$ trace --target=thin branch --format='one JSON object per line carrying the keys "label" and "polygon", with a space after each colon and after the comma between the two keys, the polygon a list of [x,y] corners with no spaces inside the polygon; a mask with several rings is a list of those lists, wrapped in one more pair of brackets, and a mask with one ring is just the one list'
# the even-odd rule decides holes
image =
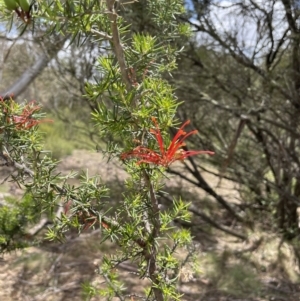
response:
{"label": "thin branch", "polygon": [[[33,237],[39,233],[43,228],[44,230],[44,227],[52,223],[51,222],[48,218],[42,218],[39,222],[38,224],[37,224],[29,230],[28,229],[27,235],[28,233],[29,237]],[[59,209],[58,211],[60,211]]]}
{"label": "thin branch", "polygon": [[100,37],[101,37],[112,42],[113,41],[113,37],[108,34],[109,33],[102,32],[92,29],[91,28],[91,32],[99,36]]}
{"label": "thin branch", "polygon": [[249,59],[239,48],[237,53],[233,50],[228,43],[219,36],[211,24],[206,20],[205,24],[206,24],[207,28],[204,27],[204,25],[193,22],[185,18],[180,18],[184,21],[196,28],[196,30],[200,32],[204,32],[211,36],[214,40],[218,42],[223,48],[227,50],[236,61],[243,66],[251,69],[261,76],[262,78],[266,80],[284,96],[288,99],[292,98],[290,94],[282,88],[282,86],[276,81],[269,77],[267,73],[263,69],[258,66],[254,64],[253,60]]}
{"label": "thin branch", "polygon": [[122,47],[117,20],[118,16],[114,8],[115,0],[106,0],[108,12],[111,23],[112,38],[115,54],[119,64],[122,77],[128,91],[132,90],[132,85],[129,78],[127,70],[126,62],[124,52],[123,45]]}
{"label": "thin branch", "polygon": [[205,214],[197,209],[195,205],[191,205],[188,210],[196,215],[200,217],[209,224],[218,229],[222,231],[238,238],[243,240],[247,240],[247,236],[244,235],[227,228],[219,224],[213,220]]}
{"label": "thin branch", "polygon": [[286,15],[287,21],[289,25],[290,29],[293,33],[296,33],[298,31],[296,21],[293,16],[292,13],[292,9],[290,0],[283,0],[281,1],[285,8]]}
{"label": "thin branch", "polygon": [[110,286],[113,290],[115,294],[119,299],[119,300],[124,301],[126,300],[122,297],[122,296],[117,288],[112,282],[109,278],[105,273],[101,273],[102,277],[104,278],[107,283],[109,283]]}
{"label": "thin branch", "polygon": [[227,157],[223,163],[222,167],[221,168],[219,183],[220,184],[224,174],[225,174],[227,168],[230,164],[232,160],[237,143],[238,140],[247,121],[246,119],[240,119],[240,121],[236,131],[233,139],[227,151]]}
{"label": "thin branch", "polygon": [[190,179],[186,176],[179,172],[171,169],[167,170],[172,174],[173,174],[177,175],[198,187],[202,188],[205,191],[216,199],[221,206],[231,213],[231,215],[237,219],[238,221],[243,222],[243,220],[226,201],[223,197],[216,193],[214,189],[208,184],[202,176],[197,167],[192,157],[189,157],[188,159],[192,165],[193,169],[190,167],[185,163],[184,164],[186,169],[193,175],[196,180],[196,181]]}
{"label": "thin branch", "polygon": [[51,45],[51,51],[43,53],[37,60],[34,64],[24,71],[24,72],[7,90],[0,92],[0,98],[4,99],[8,99],[13,96],[14,98],[18,97],[21,93],[25,91],[34,79],[40,75],[43,70],[57,53],[60,51],[68,37],[68,35],[62,39],[58,41],[55,45]]}
{"label": "thin branch", "polygon": [[[196,206],[192,203],[189,207],[188,210],[198,216],[207,223],[214,227],[215,228],[233,236],[243,240],[247,240],[247,236],[244,235],[240,233],[234,231],[224,226],[223,226],[216,222],[204,213],[199,211]],[[164,194],[160,196],[162,197],[168,201],[168,202],[173,203],[173,200],[168,196]],[[189,224],[189,227],[193,226]],[[177,221],[180,222],[181,224],[181,221]]]}

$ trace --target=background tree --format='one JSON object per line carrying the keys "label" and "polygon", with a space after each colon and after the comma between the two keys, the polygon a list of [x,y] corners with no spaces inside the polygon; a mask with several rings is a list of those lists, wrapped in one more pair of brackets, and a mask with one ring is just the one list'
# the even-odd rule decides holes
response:
{"label": "background tree", "polygon": [[[48,24],[45,34],[64,32],[72,44],[77,36],[79,42],[84,36],[83,43],[89,38],[95,43],[106,44],[106,50],[97,60],[98,78],[85,82],[86,97],[94,104],[92,116],[101,135],[111,140],[107,147],[110,157],[117,156],[122,160],[130,177],[127,181],[123,199],[113,211],[112,203],[105,201],[107,190],[97,177],[91,179],[86,174],[80,186],[71,186],[66,180],[74,176],[61,177],[55,169],[55,164],[47,154],[43,155],[37,126],[40,122],[38,114],[40,106],[32,102],[22,105],[17,104],[13,98],[13,93],[6,93],[1,99],[2,110],[1,115],[3,124],[1,146],[2,156],[6,165],[10,165],[19,172],[11,177],[25,192],[24,197],[36,210],[35,215],[44,213],[54,220],[54,226],[50,228],[47,235],[50,240],[58,239],[63,240],[66,231],[71,228],[77,228],[79,232],[92,227],[99,227],[103,229],[104,240],[109,239],[117,243],[120,251],[113,255],[104,257],[99,272],[107,282],[107,290],[98,292],[110,298],[116,296],[121,300],[130,297],[144,299],[145,297],[135,295],[125,289],[117,277],[116,267],[124,261],[131,260],[136,263],[136,272],[143,278],[148,279],[148,285],[145,289],[145,296],[150,300],[171,300],[180,298],[176,285],[181,266],[174,253],[180,247],[188,246],[191,242],[190,233],[184,229],[176,230],[170,225],[174,219],[189,220],[187,205],[180,199],[174,200],[174,206],[169,210],[162,212],[158,198],[159,193],[162,189],[165,169],[175,161],[182,160],[189,156],[214,152],[202,151],[187,152],[182,149],[184,140],[195,132],[187,134],[183,131],[185,124],[180,128],[175,138],[167,148],[168,138],[165,130],[174,123],[173,119],[178,105],[169,84],[162,79],[162,72],[169,72],[174,69],[177,50],[172,47],[171,40],[188,32],[188,28],[173,21],[175,16],[184,12],[181,1],[172,1],[171,5],[160,1],[148,3],[146,7],[157,26],[165,29],[165,34],[157,38],[147,34],[138,33],[128,36],[127,31],[128,24],[118,15],[118,4],[113,0],[107,0],[106,3],[97,1],[42,1],[36,16],[27,1],[12,2],[3,1],[2,6],[13,12],[25,24],[25,28],[33,23],[39,30]],[[25,228],[28,219],[25,211],[22,222],[13,223],[10,227],[6,227],[6,221],[2,225],[1,247],[4,252],[20,246],[15,235],[19,228]],[[11,219],[16,220],[21,211],[9,212],[7,204],[2,207],[3,221]],[[82,68],[77,61],[73,77],[80,76]],[[85,57],[93,63],[93,57]],[[95,290],[87,288],[94,295]],[[70,83],[68,92],[73,89]],[[62,212],[62,203],[66,204]],[[64,37],[61,43],[67,42]],[[114,142],[123,141],[119,145]]]}
{"label": "background tree", "polygon": [[[275,229],[291,240],[299,234],[297,209],[299,205],[299,126],[298,122],[299,96],[299,29],[298,23],[299,13],[297,5],[292,1],[250,1],[221,2],[217,1],[192,1],[190,5],[190,17],[184,20],[193,27],[195,33],[194,40],[189,43],[187,51],[183,54],[181,64],[175,80],[179,97],[185,99],[185,104],[180,110],[180,116],[191,116],[192,121],[201,134],[201,138],[194,141],[196,147],[203,146],[216,150],[215,162],[218,166],[220,178],[228,178],[240,184],[241,204],[235,211],[250,209],[256,221],[257,211],[263,214]],[[186,168],[193,176],[193,183],[205,189],[218,200],[201,178],[199,167],[190,158],[193,168],[186,164]],[[219,203],[228,210],[223,202]],[[182,79],[188,76],[188,82]]]}

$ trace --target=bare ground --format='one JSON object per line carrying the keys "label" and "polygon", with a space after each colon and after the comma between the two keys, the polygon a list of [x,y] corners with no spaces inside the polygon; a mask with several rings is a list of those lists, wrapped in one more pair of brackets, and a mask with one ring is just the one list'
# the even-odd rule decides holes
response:
{"label": "bare ground", "polygon": [[[192,301],[296,301],[300,300],[299,271],[299,264],[295,257],[291,246],[280,240],[279,236],[258,230],[248,230],[248,241],[242,241],[209,226],[200,219],[196,219],[197,226],[191,230],[196,239],[195,250],[197,256],[197,265],[183,267],[180,274],[180,283],[178,288],[184,295],[183,300]],[[100,244],[102,234],[97,230],[78,236],[72,233],[64,244],[52,243],[30,248],[25,250],[5,255],[0,262],[0,301],[75,301],[86,300],[81,290],[84,283],[90,282],[100,289],[104,287],[104,280],[96,273],[104,253],[114,253],[117,247],[111,243]],[[88,171],[89,175],[99,174],[104,182],[108,184],[114,193],[118,194],[122,189],[122,183],[127,175],[117,163],[113,161],[108,162],[100,154],[83,151],[75,151],[72,156],[65,158],[60,165],[60,171],[65,172],[81,170]],[[207,213],[214,202],[201,190],[190,185],[176,177],[172,176],[167,182],[168,190],[175,190],[184,196],[196,198],[198,206]],[[134,272],[135,267],[131,263],[126,263],[119,268],[128,296],[128,300],[137,300],[133,295],[142,293],[146,280],[137,278]],[[235,185],[229,181],[223,180],[219,188],[217,178],[205,172],[205,178],[220,194],[233,203],[238,203],[239,197]],[[7,193],[20,194],[16,186],[11,184],[1,189],[3,198]],[[97,296],[90,300],[106,300],[106,297]],[[182,249],[178,257],[184,258],[186,251]],[[222,219],[221,214],[213,217]]]}

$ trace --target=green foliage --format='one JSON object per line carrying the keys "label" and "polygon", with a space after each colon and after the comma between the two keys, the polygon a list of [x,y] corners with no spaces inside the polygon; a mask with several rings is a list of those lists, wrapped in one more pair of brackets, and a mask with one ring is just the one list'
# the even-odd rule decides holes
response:
{"label": "green foliage", "polygon": [[88,282],[84,282],[86,283],[82,283],[82,293],[84,300],[89,300],[93,297],[100,294],[99,290]]}
{"label": "green foliage", "polygon": [[37,205],[40,206],[34,200],[31,195],[27,194],[19,200],[12,198],[5,198],[6,205],[2,205],[0,208],[0,253],[12,251],[16,249],[23,248],[29,245],[27,238],[26,227],[31,224],[38,221],[40,217],[40,210],[37,210]]}

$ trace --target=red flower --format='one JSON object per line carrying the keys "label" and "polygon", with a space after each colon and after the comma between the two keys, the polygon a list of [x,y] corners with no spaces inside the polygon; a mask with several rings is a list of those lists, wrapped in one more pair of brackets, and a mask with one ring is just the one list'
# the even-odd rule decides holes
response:
{"label": "red flower", "polygon": [[33,118],[32,116],[35,112],[39,111],[41,107],[37,105],[36,106],[34,101],[30,101],[25,107],[20,115],[14,115],[10,118],[10,122],[14,123],[17,129],[29,129],[37,125],[42,122],[52,122],[52,120],[45,119],[43,120],[38,120]]}
{"label": "red flower", "polygon": [[139,146],[135,148],[131,151],[121,154],[121,159],[124,160],[128,158],[134,157],[140,159],[136,164],[146,163],[151,164],[151,163],[162,166],[167,167],[175,161],[178,160],[183,160],[190,156],[201,154],[205,154],[214,155],[214,152],[210,151],[186,151],[181,148],[185,145],[184,140],[191,135],[197,133],[197,129],[187,133],[182,129],[191,122],[189,120],[184,123],[178,131],[167,149],[165,148],[162,136],[156,119],[152,116],[152,120],[155,126],[155,129],[150,129],[150,133],[154,134],[159,146],[160,152],[157,152],[151,149],[147,148],[143,146]]}

